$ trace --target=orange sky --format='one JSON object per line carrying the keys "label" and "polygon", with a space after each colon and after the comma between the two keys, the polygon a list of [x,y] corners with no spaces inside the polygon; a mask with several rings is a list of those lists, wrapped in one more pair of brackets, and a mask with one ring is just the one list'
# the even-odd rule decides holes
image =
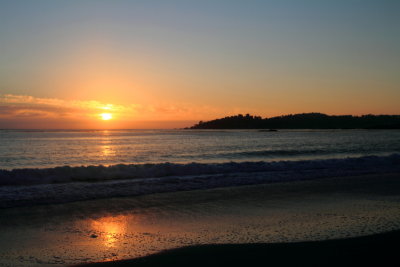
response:
{"label": "orange sky", "polygon": [[[324,111],[330,114],[352,114],[359,115],[369,113],[360,111],[358,106],[349,106],[345,108],[345,100],[341,105],[343,112],[335,112],[338,108],[333,104],[324,106],[320,103],[320,108],[313,110],[307,109],[307,103],[302,107],[296,106],[290,107],[290,101],[286,101],[282,106],[271,105],[265,109],[256,107],[242,108],[219,107],[194,104],[181,103],[175,105],[166,103],[157,105],[125,104],[115,104],[93,100],[65,100],[53,98],[37,98],[33,96],[9,95],[0,95],[0,125],[4,128],[27,128],[31,129],[42,128],[49,128],[68,129],[73,128],[80,129],[84,128],[109,129],[137,128],[141,129],[148,128],[154,129],[159,128],[181,128],[190,126],[199,121],[213,119],[229,115],[250,113],[269,117],[282,114],[319,111]],[[374,112],[373,105],[365,109]],[[386,114],[394,114],[396,109],[388,112]],[[378,94],[371,102],[379,98]],[[380,113],[378,108],[374,113]],[[280,111],[285,109],[287,113]]]}
{"label": "orange sky", "polygon": [[[318,112],[330,114],[400,114],[400,18],[397,12],[399,5],[396,1],[304,1],[257,1],[251,4],[224,0],[216,1],[189,1],[184,4],[179,1],[111,1],[27,1],[22,4],[11,1],[0,1],[0,128],[179,128],[189,126],[200,120],[208,120],[240,113],[268,117],[293,113]],[[112,119],[106,121],[101,119],[100,113],[111,113]]]}

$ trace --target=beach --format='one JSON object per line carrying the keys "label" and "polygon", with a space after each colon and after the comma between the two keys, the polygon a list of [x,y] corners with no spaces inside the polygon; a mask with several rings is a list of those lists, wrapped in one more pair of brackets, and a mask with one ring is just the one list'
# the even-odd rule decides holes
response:
{"label": "beach", "polygon": [[396,255],[400,239],[400,1],[388,0],[287,1],[175,0],[161,1],[92,0],[86,1],[52,0],[0,0],[0,267],[202,266],[308,266],[400,266]]}
{"label": "beach", "polygon": [[153,194],[139,196],[102,199],[59,204],[24,207],[0,210],[0,238],[1,242],[0,266],[67,266],[88,263],[132,259],[149,255],[171,249],[209,244],[223,244],[286,243],[340,239],[390,232],[400,229],[400,173],[387,173],[319,179],[278,183]]}

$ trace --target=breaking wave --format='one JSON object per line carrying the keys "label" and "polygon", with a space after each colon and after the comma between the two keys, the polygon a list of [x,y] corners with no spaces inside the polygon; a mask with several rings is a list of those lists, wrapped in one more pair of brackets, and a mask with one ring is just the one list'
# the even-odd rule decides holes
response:
{"label": "breaking wave", "polygon": [[354,175],[396,172],[400,172],[400,154],[393,154],[389,156],[370,156],[355,158],[295,161],[257,162],[199,163],[178,164],[174,163],[114,165],[110,166],[90,166],[72,167],[68,166],[40,169],[26,169],[0,170],[0,208],[40,204],[59,203],[99,198],[140,195],[154,193],[179,191],[183,190],[202,189],[231,186],[293,181]]}

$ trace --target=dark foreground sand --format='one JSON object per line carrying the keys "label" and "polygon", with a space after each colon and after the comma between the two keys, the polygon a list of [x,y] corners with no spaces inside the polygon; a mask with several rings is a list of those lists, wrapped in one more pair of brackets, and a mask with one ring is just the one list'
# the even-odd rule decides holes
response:
{"label": "dark foreground sand", "polygon": [[[158,194],[134,197],[103,199],[58,205],[47,205],[6,209],[0,209],[0,266],[53,267],[115,261],[126,266],[217,266],[232,266],[237,263],[242,266],[386,266],[396,259],[393,251],[399,248],[400,212],[400,173],[366,175],[293,182]],[[392,266],[400,266],[396,261]]]}
{"label": "dark foreground sand", "polygon": [[78,267],[135,266],[249,266],[400,266],[400,258],[399,254],[400,240],[400,231],[393,231],[391,232],[362,237],[335,240],[291,243],[283,243],[235,244],[207,245],[187,247],[165,251],[154,255],[134,259],[81,265]]}

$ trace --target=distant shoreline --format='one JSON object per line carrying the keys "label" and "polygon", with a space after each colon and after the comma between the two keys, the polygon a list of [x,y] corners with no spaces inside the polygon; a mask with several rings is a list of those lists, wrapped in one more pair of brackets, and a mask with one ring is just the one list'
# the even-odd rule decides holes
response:
{"label": "distant shoreline", "polygon": [[259,116],[253,116],[249,114],[244,115],[240,114],[235,116],[226,117],[205,122],[201,121],[199,123],[184,129],[261,129],[273,131],[280,129],[400,129],[400,115],[364,115],[360,116],[344,115],[328,115],[320,113],[303,113],[301,114],[287,115],[269,118],[262,118]]}

